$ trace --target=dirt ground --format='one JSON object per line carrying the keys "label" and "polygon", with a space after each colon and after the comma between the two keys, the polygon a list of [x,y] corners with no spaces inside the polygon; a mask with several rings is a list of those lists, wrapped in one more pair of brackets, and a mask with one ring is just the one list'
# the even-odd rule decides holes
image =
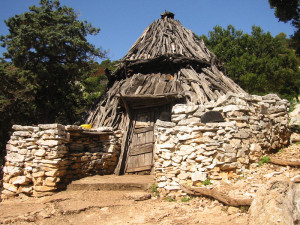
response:
{"label": "dirt ground", "polygon": [[246,224],[248,215],[237,208],[224,206],[216,201],[200,197],[194,198],[187,202],[182,202],[178,200],[175,202],[169,202],[165,199],[153,198],[146,200],[138,200],[144,197],[148,197],[149,194],[145,192],[130,191],[64,191],[51,196],[37,199],[33,198],[16,199],[5,201],[0,204],[0,223],[7,224],[45,224],[49,225],[66,224],[233,224]]}
{"label": "dirt ground", "polygon": [[[225,206],[216,200],[203,197],[185,198],[170,202],[170,199],[155,197],[148,192],[135,190],[127,191],[66,190],[55,194],[54,195],[40,198],[31,198],[24,196],[4,201],[0,203],[0,224],[45,224],[49,225],[66,224],[179,224],[198,224],[215,225],[219,224],[242,225],[247,224],[248,216],[246,208],[242,207],[238,208]],[[253,194],[272,177],[292,177],[300,174],[300,169],[296,167],[282,166],[274,165],[267,163],[260,166],[253,166],[238,178],[229,180],[227,182],[240,187],[240,191],[249,195]],[[285,158],[300,158],[300,145],[293,145],[276,153],[278,157]]]}

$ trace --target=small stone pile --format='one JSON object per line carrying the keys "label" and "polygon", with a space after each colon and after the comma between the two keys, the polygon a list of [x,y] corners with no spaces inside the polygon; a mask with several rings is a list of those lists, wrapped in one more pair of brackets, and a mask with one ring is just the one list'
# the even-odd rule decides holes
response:
{"label": "small stone pile", "polygon": [[[156,147],[154,156],[156,177],[160,190],[172,191],[180,189],[180,184],[201,185],[204,181],[208,180],[213,183],[215,180],[219,180],[242,173],[243,169],[248,168],[251,163],[256,162],[267,152],[273,149],[277,149],[288,143],[288,112],[289,102],[286,100],[281,100],[276,94],[271,94],[264,96],[259,96],[244,94],[234,94],[230,93],[222,97],[218,101],[205,105],[187,105],[179,104],[174,106],[172,110],[172,122],[160,121],[156,123],[155,133],[156,137]],[[205,113],[211,111],[215,111],[220,112],[224,119],[224,122],[219,122],[205,123],[201,122]]]}
{"label": "small stone pile", "polygon": [[3,170],[4,174],[3,179],[3,188],[2,197],[4,198],[16,195],[22,193],[27,195],[40,196],[50,194],[54,191],[64,188],[71,181],[88,175],[97,174],[113,174],[120,148],[119,140],[121,132],[113,132],[109,128],[97,130],[89,130],[76,126],[66,126],[59,124],[41,124],[37,126],[27,126],[13,125],[14,132],[7,145],[7,149],[6,162]]}

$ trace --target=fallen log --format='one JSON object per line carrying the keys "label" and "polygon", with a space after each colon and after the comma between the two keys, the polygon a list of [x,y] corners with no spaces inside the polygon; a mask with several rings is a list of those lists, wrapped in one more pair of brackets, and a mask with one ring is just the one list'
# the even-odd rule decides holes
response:
{"label": "fallen log", "polygon": [[300,166],[300,159],[282,159],[271,157],[270,158],[270,163],[277,164],[275,165],[290,166]]}
{"label": "fallen log", "polygon": [[228,193],[228,187],[225,188],[225,191],[222,187],[222,186],[209,189],[205,187],[198,187],[200,188],[193,187],[189,187],[186,185],[181,184],[180,186],[182,191],[183,191],[190,195],[197,196],[206,196],[211,197],[227,205],[232,206],[238,207],[239,206],[250,206],[253,200],[252,198],[234,198],[229,196]]}

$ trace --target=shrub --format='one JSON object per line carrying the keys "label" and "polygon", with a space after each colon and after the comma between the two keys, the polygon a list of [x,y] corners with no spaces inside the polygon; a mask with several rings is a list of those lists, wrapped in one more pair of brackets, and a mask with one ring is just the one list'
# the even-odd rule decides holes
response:
{"label": "shrub", "polygon": [[270,162],[270,158],[271,157],[266,156],[262,157],[258,163],[259,166],[261,166],[266,163],[269,163]]}
{"label": "shrub", "polygon": [[208,179],[206,179],[202,184],[205,186],[212,184],[210,180]]}

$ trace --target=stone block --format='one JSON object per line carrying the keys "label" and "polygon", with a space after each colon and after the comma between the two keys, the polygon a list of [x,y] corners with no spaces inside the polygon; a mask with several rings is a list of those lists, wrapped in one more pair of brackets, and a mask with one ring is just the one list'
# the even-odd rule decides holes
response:
{"label": "stone block", "polygon": [[187,105],[185,104],[178,104],[174,106],[173,105],[172,112],[174,114],[182,114],[186,113],[187,107]]}
{"label": "stone block", "polygon": [[3,169],[3,171],[4,173],[9,175],[12,176],[17,176],[21,174],[22,173],[22,169],[19,167],[9,166],[5,166]]}
{"label": "stone block", "polygon": [[13,184],[16,185],[26,185],[30,183],[31,181],[28,177],[24,176],[18,176],[13,178],[9,181]]}
{"label": "stone block", "polygon": [[46,155],[46,151],[43,149],[38,149],[34,154],[35,156],[39,156],[42,157]]}
{"label": "stone block", "polygon": [[200,181],[202,182],[206,180],[207,178],[207,173],[203,172],[196,172],[192,174],[191,177],[191,178],[193,182]]}
{"label": "stone block", "polygon": [[185,119],[186,118],[186,114],[181,114],[177,115],[172,115],[171,119],[173,123],[174,122],[177,123],[178,122]]}
{"label": "stone block", "polygon": [[63,143],[62,141],[58,140],[40,140],[36,142],[38,143],[37,144],[41,146],[45,146],[54,147],[60,145],[64,144]]}
{"label": "stone block", "polygon": [[245,130],[241,130],[239,131],[233,135],[235,138],[244,139],[251,137],[250,136],[249,132],[243,131]]}
{"label": "stone block", "polygon": [[56,187],[44,186],[34,186],[33,189],[38,192],[50,192],[55,191],[58,189]]}
{"label": "stone block", "polygon": [[186,109],[185,113],[189,114],[190,113],[194,113],[197,109],[198,111],[199,106],[197,105],[188,105],[186,108]]}
{"label": "stone block", "polygon": [[178,140],[182,141],[189,140],[193,138],[193,135],[188,134],[184,133],[178,133],[177,136]]}
{"label": "stone block", "polygon": [[44,130],[55,129],[61,130],[65,130],[65,126],[60,124],[39,124],[38,127]]}
{"label": "stone block", "polygon": [[190,178],[190,173],[189,173],[182,171],[181,171],[180,175],[179,173],[177,177],[181,180],[188,180],[186,179]]}
{"label": "stone block", "polygon": [[11,144],[7,144],[6,147],[6,149],[8,153],[11,152],[18,152],[19,150],[19,148],[18,147]]}
{"label": "stone block", "polygon": [[176,124],[172,122],[163,121],[161,120],[157,120],[156,125],[157,127],[161,127],[170,128],[175,126]]}
{"label": "stone block", "polygon": [[13,131],[13,136],[26,137],[31,137],[32,133],[28,131],[15,131],[14,133]]}
{"label": "stone block", "polygon": [[7,154],[6,159],[7,161],[12,162],[24,162],[25,160],[25,156],[18,153],[12,152],[11,152]]}
{"label": "stone block", "polygon": [[44,185],[51,187],[56,187],[58,182],[60,182],[60,178],[56,177],[47,177],[44,182]]}
{"label": "stone block", "polygon": [[20,186],[18,189],[17,193],[24,193],[28,195],[32,194],[33,188],[33,186],[31,185],[27,185],[29,186]]}
{"label": "stone block", "polygon": [[15,192],[15,194],[18,190],[18,185],[11,184],[7,183],[3,183],[3,188],[12,192]]}

